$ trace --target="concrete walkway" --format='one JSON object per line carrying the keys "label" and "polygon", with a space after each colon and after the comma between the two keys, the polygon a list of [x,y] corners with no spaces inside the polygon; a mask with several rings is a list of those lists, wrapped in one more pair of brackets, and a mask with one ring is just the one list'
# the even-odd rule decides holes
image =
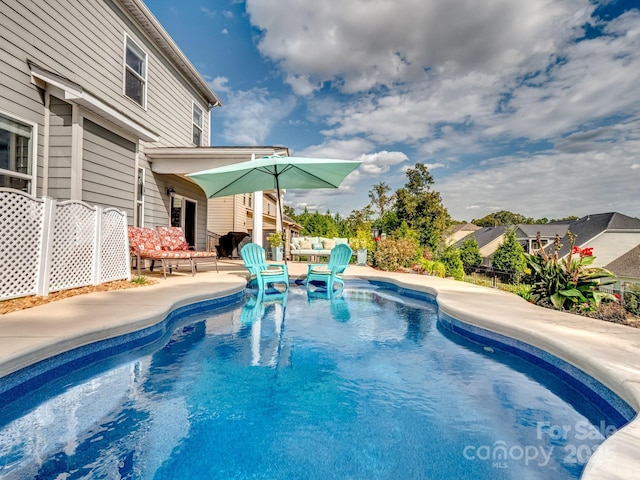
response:
{"label": "concrete walkway", "polygon": [[[601,382],[617,394],[636,410],[640,412],[640,329],[624,326],[536,307],[514,295],[497,290],[429,276],[380,272],[370,268],[353,266],[347,270],[346,278],[379,280],[436,295],[440,310],[457,319],[522,341],[542,349],[576,366]],[[155,285],[132,289],[97,293],[73,297],[45,305],[0,316],[0,378],[36,362],[79,346],[139,329],[162,321],[171,310],[184,305],[241,291],[245,286],[246,274],[241,262],[220,260],[220,274],[210,266],[201,266],[195,278],[183,271],[175,272],[165,280],[157,273],[150,275],[159,279]],[[605,441],[592,456],[583,475],[583,479],[636,479],[640,470],[640,421],[636,419]],[[289,262],[290,278],[305,278],[306,263]]]}

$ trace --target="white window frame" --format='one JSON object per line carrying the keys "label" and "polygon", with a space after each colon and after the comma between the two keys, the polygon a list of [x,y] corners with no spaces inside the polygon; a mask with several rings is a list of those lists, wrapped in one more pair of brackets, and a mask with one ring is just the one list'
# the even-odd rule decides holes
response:
{"label": "white window frame", "polygon": [[[139,227],[144,227],[145,194],[146,178],[146,171],[144,167],[137,167],[136,184],[135,211],[136,218],[135,219],[135,225]],[[139,190],[141,187],[141,191]]]}
{"label": "white window frame", "polygon": [[[149,64],[149,57],[146,51],[131,37],[125,32],[123,56],[123,95],[128,99],[137,105],[146,110],[147,106],[148,78]],[[126,84],[127,72],[132,73],[137,78],[142,81],[142,104],[138,103],[138,101],[127,94],[126,89]],[[131,44],[136,55],[140,54],[144,55],[143,63],[144,67],[144,75],[142,76],[127,64],[127,51]]]}
{"label": "white window frame", "polygon": [[[203,146],[204,128],[204,110],[194,100],[192,103],[192,143],[197,146]],[[200,142],[196,144],[193,140],[193,134],[197,128],[200,134]],[[200,114],[200,126],[196,122],[196,108]]]}
{"label": "white window frame", "polygon": [[10,120],[31,128],[31,139],[28,152],[31,172],[30,174],[26,174],[11,170],[1,169],[0,167],[0,174],[29,181],[29,188],[26,193],[35,196],[37,184],[36,185],[37,174],[37,144],[38,138],[37,123],[26,120],[3,110],[0,110],[0,114]]}

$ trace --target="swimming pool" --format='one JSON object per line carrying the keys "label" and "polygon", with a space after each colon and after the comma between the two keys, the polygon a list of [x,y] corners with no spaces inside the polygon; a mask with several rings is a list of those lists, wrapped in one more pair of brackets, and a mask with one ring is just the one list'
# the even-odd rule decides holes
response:
{"label": "swimming pool", "polygon": [[[450,318],[438,320],[436,302],[422,294],[412,299],[385,285],[360,285],[333,299],[308,297],[304,290],[292,288],[287,298],[272,298],[264,304],[252,298],[242,308],[232,306],[175,320],[177,328],[168,340],[160,338],[138,358],[115,358],[69,374],[27,397],[20,396],[20,404],[30,411],[19,418],[3,409],[0,475],[52,478],[65,471],[75,478],[225,478],[577,478],[594,447],[623,423],[624,413],[617,416],[615,409],[597,408],[589,392],[567,386],[566,379],[550,377],[545,370],[501,351],[497,339],[472,344]],[[55,390],[63,393],[49,398]]]}

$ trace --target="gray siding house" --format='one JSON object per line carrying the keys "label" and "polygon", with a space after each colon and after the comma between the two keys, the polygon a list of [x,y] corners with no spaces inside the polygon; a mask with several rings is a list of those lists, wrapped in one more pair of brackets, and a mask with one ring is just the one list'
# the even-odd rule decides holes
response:
{"label": "gray siding house", "polygon": [[141,0],[97,0],[93,1],[51,0],[0,0],[0,186],[18,189],[38,197],[48,196],[58,200],[81,200],[93,205],[117,208],[126,212],[130,223],[141,226],[179,225],[184,228],[190,243],[202,248],[206,246],[207,198],[199,187],[184,177],[185,173],[249,159],[254,155],[288,153],[284,148],[253,148],[217,149],[209,146],[209,111],[221,102]]}

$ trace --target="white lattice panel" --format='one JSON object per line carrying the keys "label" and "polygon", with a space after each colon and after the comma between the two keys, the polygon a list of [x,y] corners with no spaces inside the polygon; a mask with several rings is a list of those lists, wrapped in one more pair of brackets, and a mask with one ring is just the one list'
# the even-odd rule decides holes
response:
{"label": "white lattice panel", "polygon": [[17,191],[0,189],[0,200],[1,204],[0,213],[0,277],[0,300],[28,295],[36,294],[38,269],[40,263],[43,222],[43,201]]}
{"label": "white lattice panel", "polygon": [[96,209],[81,202],[70,201],[61,203],[56,206],[56,213],[53,234],[53,244],[49,290],[54,291],[90,285],[92,281],[93,268],[95,259],[95,247]]}
{"label": "white lattice panel", "polygon": [[127,221],[124,213],[114,209],[106,209],[102,215],[102,231],[101,262],[100,283],[129,278],[130,272],[128,261],[129,252],[127,240]]}

